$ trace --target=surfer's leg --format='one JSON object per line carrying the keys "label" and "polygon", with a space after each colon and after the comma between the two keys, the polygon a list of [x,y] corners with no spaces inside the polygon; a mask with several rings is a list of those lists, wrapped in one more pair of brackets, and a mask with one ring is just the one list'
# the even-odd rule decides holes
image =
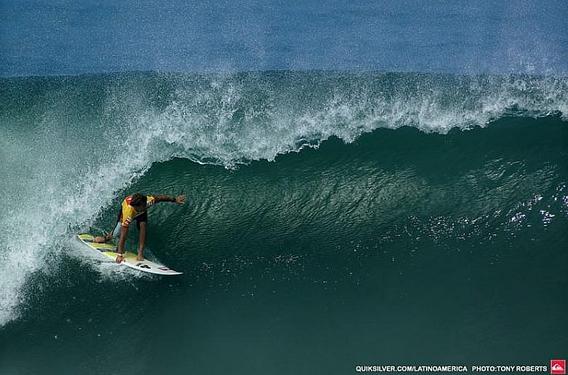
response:
{"label": "surfer's leg", "polygon": [[113,231],[108,233],[103,236],[100,236],[94,237],[93,242],[98,243],[105,243],[110,241],[114,239],[115,238],[119,238],[120,234],[120,230],[121,224],[120,222],[117,222],[117,224]]}
{"label": "surfer's leg", "polygon": [[108,233],[103,236],[99,236],[94,238],[93,242],[102,243],[104,243],[112,240],[116,238],[117,240],[120,236],[120,232],[122,215],[122,209],[119,209],[118,215],[117,218],[117,223],[113,231]]}
{"label": "surfer's leg", "polygon": [[121,228],[121,224],[119,220],[116,225],[113,231],[111,235],[109,239],[109,240],[114,239],[118,239],[120,236]]}

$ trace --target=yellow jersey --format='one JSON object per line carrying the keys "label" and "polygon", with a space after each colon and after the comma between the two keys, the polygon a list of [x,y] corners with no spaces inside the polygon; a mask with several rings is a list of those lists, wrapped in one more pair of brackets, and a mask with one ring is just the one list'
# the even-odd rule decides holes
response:
{"label": "yellow jersey", "polygon": [[[128,227],[131,222],[138,217],[146,213],[146,210],[139,212],[136,211],[134,207],[130,205],[132,198],[130,195],[123,200],[121,207],[120,222],[123,227]],[[147,198],[146,209],[153,205],[155,202],[155,197],[148,194]]]}

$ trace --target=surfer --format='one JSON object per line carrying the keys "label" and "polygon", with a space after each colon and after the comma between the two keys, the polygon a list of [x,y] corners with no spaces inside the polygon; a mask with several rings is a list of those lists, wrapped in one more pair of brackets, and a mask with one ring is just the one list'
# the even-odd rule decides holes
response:
{"label": "surfer", "polygon": [[128,232],[129,226],[133,220],[136,220],[136,224],[139,231],[139,243],[138,247],[137,260],[141,261],[144,260],[143,252],[146,237],[147,209],[155,203],[164,202],[174,202],[181,205],[185,203],[185,195],[174,196],[160,195],[145,195],[138,193],[126,197],[122,202],[118,217],[117,224],[113,231],[103,236],[95,237],[93,241],[98,243],[102,243],[110,241],[114,238],[119,237],[117,252],[116,262],[119,263],[123,261],[124,247]]}

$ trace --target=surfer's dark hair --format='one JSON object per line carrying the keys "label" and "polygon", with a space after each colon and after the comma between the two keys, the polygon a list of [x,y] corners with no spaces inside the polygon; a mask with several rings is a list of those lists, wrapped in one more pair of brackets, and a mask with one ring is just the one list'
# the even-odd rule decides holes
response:
{"label": "surfer's dark hair", "polygon": [[136,193],[132,195],[132,196],[130,204],[132,206],[146,206],[147,202],[147,198],[146,196],[139,193]]}

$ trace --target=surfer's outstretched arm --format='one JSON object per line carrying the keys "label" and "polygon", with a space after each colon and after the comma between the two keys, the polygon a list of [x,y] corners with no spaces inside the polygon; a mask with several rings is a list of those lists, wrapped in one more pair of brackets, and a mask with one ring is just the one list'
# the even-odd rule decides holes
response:
{"label": "surfer's outstretched arm", "polygon": [[156,203],[161,202],[173,202],[179,204],[184,204],[185,202],[185,195],[172,196],[164,195],[154,195],[155,201]]}

